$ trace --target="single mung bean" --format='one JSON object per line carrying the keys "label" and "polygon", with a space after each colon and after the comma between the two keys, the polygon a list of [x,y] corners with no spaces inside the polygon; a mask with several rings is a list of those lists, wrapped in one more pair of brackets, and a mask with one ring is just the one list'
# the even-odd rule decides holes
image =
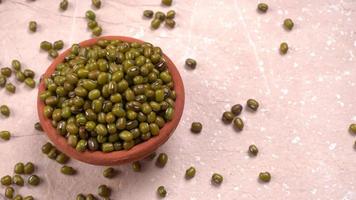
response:
{"label": "single mung bean", "polygon": [[7,81],[6,77],[0,74],[0,85],[1,89],[3,87],[5,87]]}
{"label": "single mung bean", "polygon": [[11,200],[23,200],[23,197],[22,196],[18,194],[19,195],[17,195]]}
{"label": "single mung bean", "polygon": [[154,14],[155,13],[151,10],[144,10],[143,15],[144,17],[148,18],[152,18]]}
{"label": "single mung bean", "polygon": [[171,10],[167,12],[166,17],[168,19],[174,19],[176,14],[174,10]]}
{"label": "single mung bean", "polygon": [[259,177],[260,181],[265,182],[269,182],[271,179],[271,174],[268,172],[261,172],[259,175]]}
{"label": "single mung bean", "polygon": [[232,112],[228,111],[227,111],[223,113],[222,117],[222,121],[226,123],[231,123],[234,117],[234,114]]}
{"label": "single mung bean", "polygon": [[194,177],[196,173],[196,169],[193,167],[191,167],[187,169],[185,173],[185,177],[186,179],[190,179]]}
{"label": "single mung bean", "polygon": [[62,166],[60,171],[61,171],[62,174],[68,175],[72,175],[76,174],[76,170],[73,168],[69,166],[63,165],[65,166]]}
{"label": "single mung bean", "polygon": [[76,200],[86,200],[85,196],[83,194],[79,194],[76,196]]}
{"label": "single mung bean", "polygon": [[48,51],[52,49],[52,44],[50,42],[46,41],[42,41],[40,44],[40,48],[45,51]]}
{"label": "single mung bean", "polygon": [[237,117],[233,120],[234,127],[239,130],[241,130],[239,131],[243,130],[244,126],[244,123],[241,118]]}
{"label": "single mung bean", "polygon": [[5,67],[1,68],[1,74],[6,77],[10,77],[12,74],[12,70],[8,67]]}
{"label": "single mung bean", "polygon": [[34,128],[39,131],[43,131],[43,129],[40,123],[38,122],[37,121],[34,125]]}
{"label": "single mung bean", "polygon": [[111,143],[103,143],[102,146],[102,150],[105,154],[106,153],[114,151],[114,145]]}
{"label": "single mung bean", "polygon": [[87,195],[85,200],[97,200],[97,199],[93,194],[89,194]]}
{"label": "single mung bean", "polygon": [[87,148],[87,144],[88,146],[87,141],[87,140],[82,139],[77,143],[76,148],[76,150],[82,152],[84,152]]}
{"label": "single mung bean", "polygon": [[63,48],[64,44],[63,40],[57,40],[59,41],[55,41],[53,44],[53,49],[58,50],[64,49]]}
{"label": "single mung bean", "polygon": [[48,54],[51,58],[55,58],[58,57],[58,51],[54,49],[51,49],[47,52],[50,54]]}
{"label": "single mung bean", "polygon": [[15,164],[14,169],[14,173],[19,174],[23,174],[24,172],[24,164],[22,162],[18,162],[20,163]]}
{"label": "single mung bean", "polygon": [[25,69],[23,72],[24,76],[27,78],[34,78],[35,74],[35,72],[29,69]]}
{"label": "single mung bean", "polygon": [[267,12],[268,8],[268,5],[265,3],[259,3],[257,7],[259,11],[264,13]]}
{"label": "single mung bean", "polygon": [[7,175],[5,176],[3,176],[0,181],[2,185],[7,186],[11,185],[13,182],[11,176]]}
{"label": "single mung bean", "polygon": [[23,72],[19,71],[16,71],[15,74],[16,80],[20,82],[24,82],[24,81],[26,78]]}
{"label": "single mung bean", "polygon": [[34,164],[31,162],[27,162],[24,166],[24,174],[32,174],[34,172],[35,168]]}
{"label": "single mung bean", "polygon": [[12,179],[14,184],[15,184],[19,186],[23,186],[24,184],[24,180],[23,179],[20,175],[16,174],[17,175],[14,175]]}
{"label": "single mung bean", "polygon": [[155,19],[158,19],[162,22],[165,20],[166,16],[163,12],[159,11],[157,11],[154,16]]}
{"label": "single mung bean", "polygon": [[161,3],[166,6],[171,6],[172,5],[172,1],[174,0],[162,0]]}
{"label": "single mung bean", "polygon": [[155,18],[155,20],[154,18],[151,22],[151,28],[154,29],[158,29],[160,27],[161,21],[160,20]]}
{"label": "single mung bean", "polygon": [[1,105],[0,108],[0,113],[5,116],[8,117],[10,114],[10,110],[8,106],[6,105]]}
{"label": "single mung bean", "polygon": [[89,20],[87,24],[88,28],[92,30],[93,29],[98,26],[98,23],[94,20]]}
{"label": "single mung bean", "polygon": [[39,177],[36,175],[32,175],[28,178],[27,182],[29,182],[27,183],[33,186],[35,186],[39,185],[41,181]]}
{"label": "single mung bean", "polygon": [[35,199],[31,196],[27,196],[22,199],[24,200],[33,200]]}
{"label": "single mung bean", "polygon": [[12,134],[8,131],[0,131],[0,138],[6,141],[10,139],[11,135]]}
{"label": "single mung bean", "polygon": [[30,21],[29,24],[29,30],[32,32],[36,32],[37,28],[37,23],[34,21]]}
{"label": "single mung bean", "polygon": [[86,10],[85,17],[89,20],[95,20],[96,16],[94,12],[92,10],[88,10],[87,12]]}
{"label": "single mung bean", "polygon": [[151,153],[148,157],[147,155],[146,159],[151,160],[153,160],[156,156],[157,154],[158,153],[155,152]]}
{"label": "single mung bean", "polygon": [[241,104],[237,104],[231,107],[231,112],[236,116],[240,115],[241,113],[243,108]]}
{"label": "single mung bean", "polygon": [[51,143],[48,142],[44,144],[41,148],[42,153],[47,154],[50,152],[53,146]]}
{"label": "single mung bean", "polygon": [[13,59],[11,63],[13,70],[18,71],[22,70],[21,69],[21,64],[19,60],[14,59],[14,61]]}
{"label": "single mung bean", "polygon": [[138,161],[136,161],[132,163],[132,168],[134,172],[140,172],[141,170],[141,163]]}
{"label": "single mung bean", "polygon": [[168,155],[165,153],[160,153],[156,161],[156,166],[161,167],[159,168],[163,168],[166,164],[168,161]]}
{"label": "single mung bean", "polygon": [[255,156],[258,154],[258,149],[256,145],[250,145],[248,149],[249,154]]}
{"label": "single mung bean", "polygon": [[196,133],[200,133],[202,129],[202,124],[199,122],[193,122],[191,125],[191,130],[190,128],[191,132]]}
{"label": "single mung bean", "polygon": [[13,198],[15,191],[13,187],[6,187],[5,192],[4,194],[6,198],[11,199]]}
{"label": "single mung bean", "polygon": [[253,111],[257,111],[258,107],[259,107],[259,103],[254,99],[248,99],[247,102],[247,106]]}
{"label": "single mung bean", "polygon": [[192,59],[193,58],[188,58],[187,60],[186,58],[185,64],[186,66],[192,69],[195,69],[197,65],[197,64],[196,60]]}
{"label": "single mung bean", "polygon": [[36,83],[33,78],[26,78],[24,81],[27,86],[31,88],[35,88],[36,84]]}
{"label": "single mung bean", "polygon": [[99,9],[101,6],[101,0],[92,0],[92,5]]}
{"label": "single mung bean", "polygon": [[48,158],[53,159],[55,159],[56,158],[58,154],[58,150],[54,147],[52,146],[48,154],[47,153]]}
{"label": "single mung bean", "polygon": [[165,25],[169,27],[170,28],[174,28],[176,23],[175,22],[173,19],[166,19],[165,21]]}
{"label": "single mung bean", "polygon": [[282,42],[280,45],[279,50],[281,54],[286,54],[287,53],[289,48],[287,43],[286,42]]}
{"label": "single mung bean", "polygon": [[96,27],[92,29],[92,32],[94,36],[100,36],[102,33],[102,27],[100,26],[96,26]]}
{"label": "single mung bean", "polygon": [[69,4],[68,0],[62,0],[59,5],[60,9],[64,11],[65,10],[67,10]]}
{"label": "single mung bean", "polygon": [[213,184],[220,185],[223,181],[223,176],[217,173],[215,173],[212,175],[212,179],[211,180]]}
{"label": "single mung bean", "polygon": [[111,178],[115,177],[115,176],[117,173],[115,169],[111,167],[106,168],[103,172],[103,176],[107,178]]}
{"label": "single mung bean", "polygon": [[157,193],[159,197],[163,198],[166,197],[167,193],[167,192],[164,186],[159,186],[157,189]]}
{"label": "single mung bean", "polygon": [[57,162],[61,164],[65,164],[69,161],[69,157],[66,155],[62,153],[61,153],[57,155],[56,160]]}
{"label": "single mung bean", "polygon": [[352,133],[356,134],[356,124],[351,124],[349,127],[349,131]]}
{"label": "single mung bean", "polygon": [[98,188],[98,195],[102,197],[109,197],[111,194],[111,188],[110,188],[106,185],[100,185]]}
{"label": "single mung bean", "polygon": [[290,30],[292,30],[294,26],[294,23],[293,22],[290,18],[286,18],[288,19],[285,19],[283,24],[285,29]]}

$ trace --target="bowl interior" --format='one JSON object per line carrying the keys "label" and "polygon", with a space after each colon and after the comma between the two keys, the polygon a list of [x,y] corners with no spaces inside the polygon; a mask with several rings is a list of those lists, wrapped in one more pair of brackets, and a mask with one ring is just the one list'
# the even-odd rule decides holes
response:
{"label": "bowl interior", "polygon": [[[167,62],[167,66],[169,71],[172,75],[174,86],[174,90],[176,91],[175,112],[172,121],[166,123],[163,128],[160,129],[159,135],[152,138],[144,142],[134,146],[132,149],[128,150],[116,151],[108,153],[104,153],[100,151],[90,152],[92,151],[79,152],[69,145],[67,143],[66,139],[58,133],[56,129],[52,127],[51,122],[44,116],[43,111],[45,105],[38,96],[37,105],[38,115],[42,126],[49,139],[53,142],[57,149],[67,155],[80,161],[95,165],[117,165],[142,159],[155,151],[160,146],[167,141],[177,126],[181,118],[184,106],[184,86],[180,75],[174,63],[164,54],[164,57]],[[55,70],[57,65],[63,61],[65,57],[70,53],[70,49],[67,49],[55,59],[46,71],[39,85],[39,94],[45,90],[44,78],[49,77]],[[99,39],[114,40],[120,40],[130,42],[134,42],[143,43],[143,41],[129,37],[119,36],[105,36],[91,39],[79,43],[80,46],[84,47],[94,45]]]}

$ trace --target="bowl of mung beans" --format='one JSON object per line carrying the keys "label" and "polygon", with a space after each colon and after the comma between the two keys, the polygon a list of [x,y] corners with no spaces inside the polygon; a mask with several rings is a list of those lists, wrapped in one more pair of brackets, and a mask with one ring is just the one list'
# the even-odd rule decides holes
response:
{"label": "bowl of mung beans", "polygon": [[54,60],[43,75],[39,84],[38,101],[38,114],[42,128],[49,138],[60,151],[77,160],[94,165],[114,165],[126,163],[142,159],[148,156],[169,139],[180,121],[184,106],[184,86],[179,73],[173,62],[162,52],[161,48],[134,38],[119,36],[104,36],[87,40],[73,45]]}

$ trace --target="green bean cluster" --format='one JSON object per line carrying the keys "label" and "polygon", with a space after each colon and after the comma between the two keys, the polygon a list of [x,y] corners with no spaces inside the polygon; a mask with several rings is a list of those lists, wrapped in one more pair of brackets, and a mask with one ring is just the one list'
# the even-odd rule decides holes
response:
{"label": "green bean cluster", "polygon": [[77,195],[76,200],[97,200],[97,198],[92,194],[83,195],[82,193],[81,193]]}
{"label": "green bean cluster", "polygon": [[56,161],[57,163],[62,164],[66,164],[71,159],[68,156],[58,150],[57,149],[56,147],[51,144],[51,143],[48,142],[43,145],[42,145],[41,149],[42,153],[46,154],[48,157],[49,158]]}
{"label": "green bean cluster", "polygon": [[164,21],[165,23],[165,25],[169,28],[174,28],[176,24],[175,20],[174,20],[176,13],[174,10],[171,10],[166,13],[166,14],[160,11],[158,11],[155,13],[151,10],[146,10],[143,12],[143,16],[150,19],[153,18],[151,22],[151,28],[155,30],[159,28]]}
{"label": "green bean cluster", "polygon": [[31,196],[21,197],[23,196],[19,194],[15,195],[15,190],[13,186],[19,187],[23,187],[25,184],[25,179],[24,181],[25,176],[29,176],[27,178],[27,184],[31,186],[36,186],[40,184],[41,183],[41,179],[38,175],[33,174],[35,170],[35,166],[32,162],[28,162],[25,164],[21,162],[15,164],[14,169],[14,173],[15,173],[12,177],[8,175],[3,176],[0,180],[1,185],[5,186],[6,188],[5,189],[4,196],[9,199],[18,200],[31,200],[35,199]]}
{"label": "green bean cluster", "polygon": [[96,15],[93,10],[88,10],[87,12],[86,10],[85,16],[87,20],[87,24],[88,30],[89,28],[92,32],[93,36],[100,36],[102,33],[102,28],[98,23],[96,20]]}
{"label": "green bean cluster", "polygon": [[43,111],[45,116],[52,121],[52,125],[57,129],[58,133],[67,139],[69,145],[81,152],[87,150],[108,152],[126,150],[157,135],[166,122],[172,120],[176,95],[171,75],[167,68],[161,49],[148,43],[141,44],[137,43],[130,43],[117,40],[99,40],[96,44],[90,47],[81,47],[75,43],[72,47],[70,54],[57,66],[56,70],[51,76],[44,79],[46,90],[40,94],[40,98],[46,105]]}
{"label": "green bean cluster", "polygon": [[[225,111],[222,116],[222,121],[227,124],[229,124],[232,122],[235,129],[239,131],[242,131],[244,127],[244,123],[242,119],[239,117],[238,117],[241,113],[243,109],[243,107],[241,104],[237,104],[232,106],[230,111]],[[255,99],[248,99],[246,103],[246,105],[252,112],[257,111],[259,104]]]}
{"label": "green bean cluster", "polygon": [[40,49],[44,51],[48,52],[49,57],[51,57],[53,59],[59,56],[58,51],[64,48],[64,42],[62,40],[58,40],[53,43],[53,44],[47,41],[42,41],[40,44]]}
{"label": "green bean cluster", "polygon": [[12,60],[11,65],[12,65],[12,69],[9,67],[4,67],[0,69],[0,87],[5,87],[6,91],[12,94],[16,92],[16,87],[13,83],[9,82],[7,82],[7,78],[10,78],[12,74],[15,74],[16,80],[19,82],[24,82],[28,87],[33,88],[37,85],[34,79],[35,74],[32,70],[28,69],[26,69],[23,71],[21,71],[21,65],[20,61],[16,60]]}

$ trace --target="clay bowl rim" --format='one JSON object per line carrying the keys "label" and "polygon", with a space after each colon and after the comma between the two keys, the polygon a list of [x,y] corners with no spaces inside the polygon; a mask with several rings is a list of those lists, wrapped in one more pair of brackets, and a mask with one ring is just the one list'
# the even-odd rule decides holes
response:
{"label": "clay bowl rim", "polygon": [[[177,127],[182,115],[184,106],[185,97],[183,81],[174,63],[164,54],[163,55],[167,62],[168,69],[172,75],[174,86],[177,96],[175,103],[175,112],[172,121],[166,123],[164,127],[160,130],[159,135],[152,138],[140,144],[134,146],[132,149],[128,150],[116,151],[108,153],[104,153],[100,151],[90,152],[91,151],[79,152],[74,148],[67,144],[66,139],[62,136],[58,134],[56,129],[52,127],[51,120],[49,120],[44,116],[43,111],[45,104],[40,100],[39,95],[45,89],[44,82],[44,78],[49,77],[55,70],[56,66],[64,60],[65,56],[69,54],[71,48],[68,48],[55,59],[47,69],[39,85],[37,101],[37,109],[40,122],[44,131],[51,141],[55,145],[58,150],[75,159],[89,164],[106,166],[122,164],[142,159],[154,152],[159,147],[167,141]],[[93,38],[79,43],[80,46],[91,46],[101,39],[112,40],[120,40],[130,42],[135,42],[142,43],[145,41],[125,36],[103,36],[101,37]]]}

